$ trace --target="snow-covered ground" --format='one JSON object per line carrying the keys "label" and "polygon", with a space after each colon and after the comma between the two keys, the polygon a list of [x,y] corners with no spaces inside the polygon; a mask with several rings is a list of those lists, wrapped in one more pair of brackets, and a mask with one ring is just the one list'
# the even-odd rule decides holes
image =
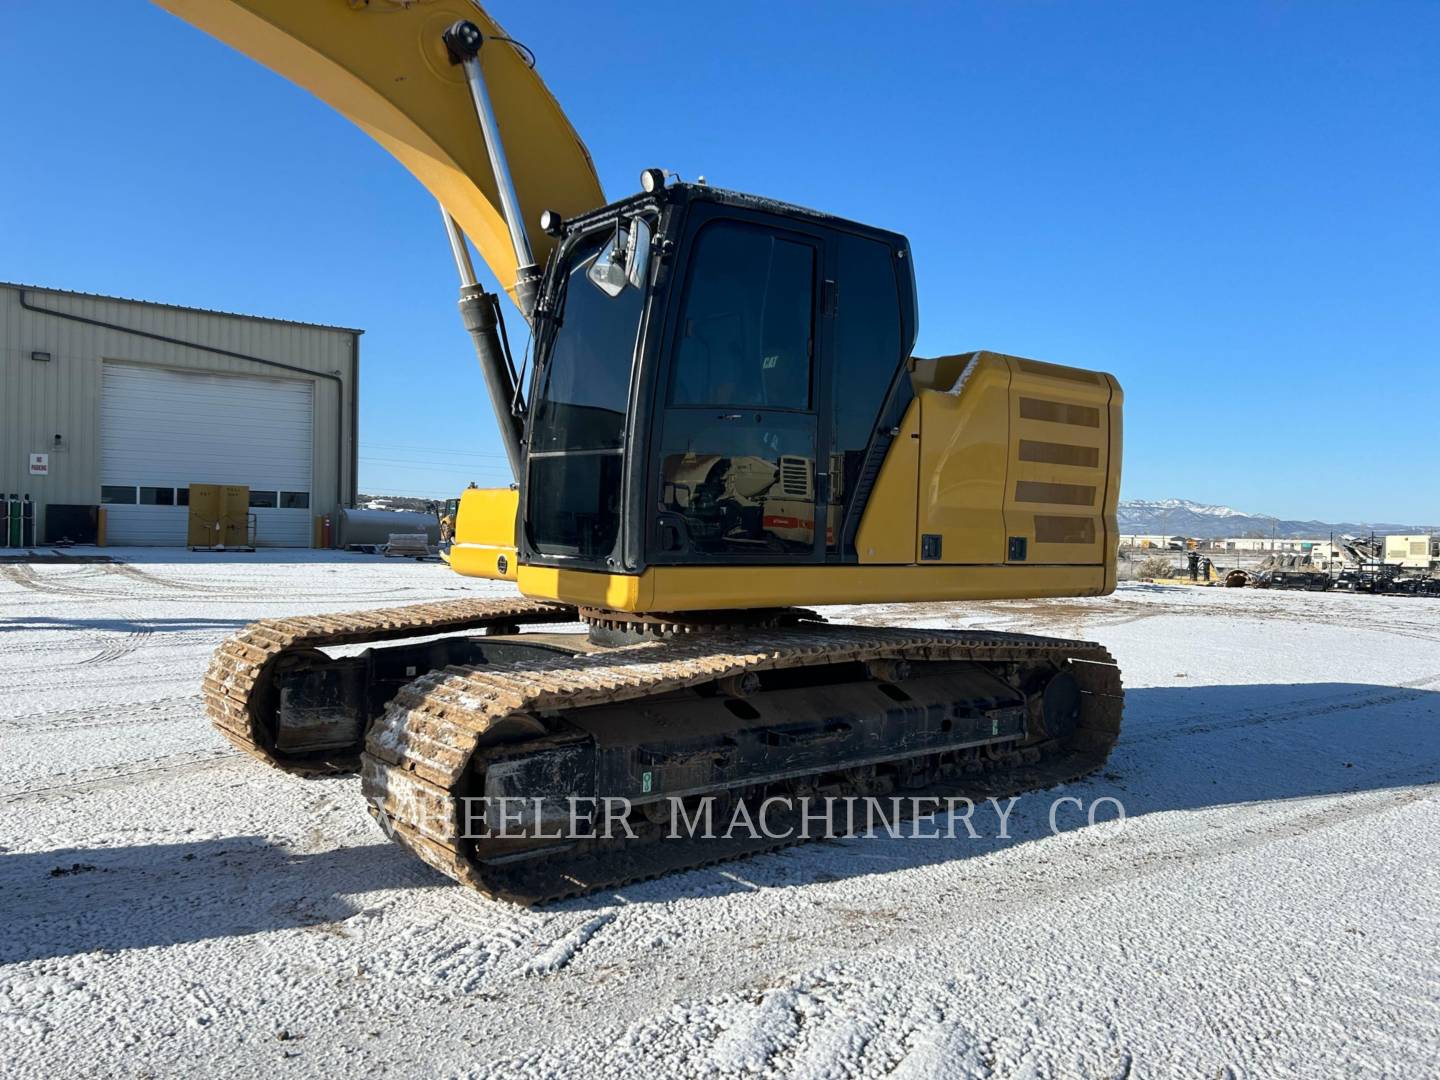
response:
{"label": "snow-covered ground", "polygon": [[[269,772],[232,751],[208,728],[196,690],[209,653],[223,636],[255,618],[429,600],[486,591],[442,566],[319,553],[205,555],[129,550],[118,565],[0,565],[0,1057],[5,1075],[614,1075],[1105,1077],[1428,1076],[1440,1070],[1440,601],[1133,586],[1099,600],[883,607],[827,614],[884,623],[1019,629],[1100,640],[1119,658],[1127,686],[1126,729],[1104,774],[1020,800],[1001,839],[995,818],[973,817],[982,839],[853,839],[820,843],[529,911],[490,901],[445,881],[379,835],[352,779],[304,781]],[[1089,826],[1073,804],[1060,805],[1058,836],[1047,821],[1053,799],[1122,799],[1128,820]]]}

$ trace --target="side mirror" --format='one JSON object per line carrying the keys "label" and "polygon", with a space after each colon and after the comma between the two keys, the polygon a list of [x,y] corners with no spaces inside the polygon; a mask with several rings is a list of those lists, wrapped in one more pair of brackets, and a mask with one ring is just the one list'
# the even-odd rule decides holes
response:
{"label": "side mirror", "polygon": [[631,220],[626,261],[628,283],[633,287],[643,289],[650,257],[652,235],[650,225],[644,216],[638,216]]}
{"label": "side mirror", "polygon": [[652,234],[649,224],[643,217],[638,216],[627,222],[617,222],[614,233],[595,258],[586,274],[591,282],[612,298],[619,296],[627,286],[643,288],[648,267]]}
{"label": "side mirror", "polygon": [[614,234],[605,244],[595,258],[587,272],[589,280],[611,298],[619,296],[628,283],[625,264],[629,247],[629,237],[623,223],[617,223]]}

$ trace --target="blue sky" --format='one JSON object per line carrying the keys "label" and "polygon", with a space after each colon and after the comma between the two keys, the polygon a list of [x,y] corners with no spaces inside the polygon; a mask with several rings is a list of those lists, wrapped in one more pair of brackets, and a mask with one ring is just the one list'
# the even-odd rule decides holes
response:
{"label": "blue sky", "polygon": [[[1440,4],[1426,3],[738,3],[670,6],[494,0],[488,10],[538,55],[540,69],[590,148],[610,197],[634,191],[641,167],[658,165],[890,227],[911,237],[919,280],[922,356],[985,347],[1115,372],[1126,388],[1125,496],[1179,496],[1287,517],[1440,522]],[[0,124],[0,279],[362,327],[361,488],[439,496],[505,476],[478,372],[454,308],[455,279],[433,201],[397,164],[349,123],[279,77],[139,0],[7,0],[0,44],[0,91],[9,105]]]}

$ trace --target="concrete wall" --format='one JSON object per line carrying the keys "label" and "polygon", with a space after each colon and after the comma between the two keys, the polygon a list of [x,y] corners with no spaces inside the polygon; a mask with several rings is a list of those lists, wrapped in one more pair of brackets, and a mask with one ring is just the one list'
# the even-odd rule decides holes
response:
{"label": "concrete wall", "polygon": [[[101,367],[105,360],[157,365],[166,368],[312,379],[315,388],[311,514],[334,514],[341,506],[353,505],[356,493],[356,396],[358,392],[359,331],[274,320],[0,283],[0,492],[29,493],[37,503],[37,540],[44,537],[43,506],[52,503],[99,504]],[[49,453],[49,476],[30,476],[27,463],[32,452]],[[300,370],[284,370],[257,361],[274,361]],[[49,353],[49,361],[32,360],[33,352]]]}

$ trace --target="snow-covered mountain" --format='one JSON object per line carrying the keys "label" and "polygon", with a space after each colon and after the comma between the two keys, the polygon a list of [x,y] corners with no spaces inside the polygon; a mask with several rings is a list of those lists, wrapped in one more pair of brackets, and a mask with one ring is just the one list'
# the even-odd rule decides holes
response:
{"label": "snow-covered mountain", "polygon": [[1199,538],[1270,536],[1324,539],[1332,533],[1362,535],[1373,531],[1378,534],[1428,532],[1435,527],[1387,522],[1327,522],[1316,520],[1279,519],[1269,515],[1245,512],[1227,506],[1202,504],[1183,499],[1169,498],[1156,500],[1138,499],[1121,500],[1118,507],[1120,533],[1180,535]]}
{"label": "snow-covered mountain", "polygon": [[1136,513],[1153,513],[1160,514],[1180,511],[1219,518],[1254,516],[1227,506],[1201,504],[1182,499],[1170,498],[1169,499],[1149,500],[1139,499],[1122,501],[1120,506]]}

